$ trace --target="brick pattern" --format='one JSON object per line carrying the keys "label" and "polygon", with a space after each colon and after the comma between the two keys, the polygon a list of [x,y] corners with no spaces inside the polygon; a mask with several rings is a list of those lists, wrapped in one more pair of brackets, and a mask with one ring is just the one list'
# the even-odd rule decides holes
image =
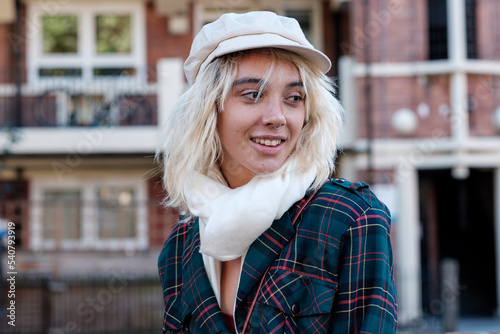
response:
{"label": "brick pattern", "polygon": [[[168,17],[159,15],[155,10],[153,2],[148,2],[146,13],[146,32],[147,64],[150,71],[148,74],[148,81],[156,81],[156,64],[161,58],[176,57],[186,59],[189,54],[191,43],[194,36],[192,31],[182,35],[172,35],[168,30]],[[192,16],[188,19],[192,22]]]}
{"label": "brick pattern", "polygon": [[[30,38],[29,35],[34,33],[27,29],[25,4],[21,4],[21,18],[19,19],[21,23],[21,35],[17,34],[16,29],[16,23],[8,24],[0,23],[0,84],[14,82],[14,71],[11,70],[16,68],[16,51],[19,51],[21,56],[20,67],[24,70],[26,67],[26,44]],[[26,80],[26,76],[23,70],[22,79],[24,83]],[[4,69],[10,69],[10,71],[4,71]],[[35,29],[33,26],[31,30]]]}
{"label": "brick pattern", "polygon": [[149,247],[153,249],[157,248],[161,248],[163,244],[166,240],[172,229],[178,220],[179,213],[177,210],[170,208],[166,208],[161,204],[166,195],[161,178],[158,174],[157,176],[150,178],[148,182],[148,198],[151,205],[148,206],[149,228]]}
{"label": "brick pattern", "polygon": [[470,136],[494,136],[499,134],[498,130],[494,128],[493,119],[493,113],[496,108],[500,106],[500,99],[499,95],[500,91],[500,77],[488,75],[489,76],[469,75],[468,80],[469,88],[469,116]]}
{"label": "brick pattern", "polygon": [[371,184],[394,184],[395,182],[396,172],[392,169],[384,169],[374,170],[370,173],[367,169],[362,169],[358,171],[358,180]]}
{"label": "brick pattern", "polygon": [[367,101],[364,95],[366,78],[358,79],[357,85],[360,95],[358,108],[359,114],[359,134],[361,138],[367,138],[366,102],[373,107],[369,109],[373,138],[403,138],[395,132],[391,124],[394,113],[401,108],[408,108],[415,112],[418,118],[418,127],[414,137],[448,137],[451,132],[449,82],[447,76],[430,76],[421,78],[413,77],[371,78],[372,101]]}
{"label": "brick pattern", "polygon": [[500,2],[496,0],[477,0],[477,6],[476,10],[477,20],[477,30],[478,52],[478,56],[480,59],[495,60],[500,60],[500,23],[498,19],[500,14]]}
{"label": "brick pattern", "polygon": [[397,62],[420,61],[425,60],[427,56],[427,17],[425,0],[374,0],[369,2],[370,6],[365,26],[364,21],[364,11],[363,0],[353,0],[351,9],[352,19],[351,28],[352,34],[350,43],[342,48],[348,53],[354,55],[357,62],[365,62],[367,45],[370,49],[370,62]]}
{"label": "brick pattern", "polygon": [[[12,63],[13,59],[12,49],[9,44],[8,36],[11,31],[10,26],[12,25],[0,24],[0,64],[8,64]],[[9,78],[4,75],[0,72],[0,83],[9,82]]]}
{"label": "brick pattern", "polygon": [[[435,75],[423,77],[405,77],[371,78],[372,100],[367,102],[364,95],[365,87],[365,78],[358,79],[358,104],[360,137],[367,138],[367,128],[365,103],[371,103],[370,114],[373,138],[401,138],[392,128],[391,121],[393,113],[401,108],[408,108],[417,112],[419,125],[415,137],[445,137],[451,134],[451,123],[450,80],[448,75]],[[404,0],[378,0],[370,1],[368,25],[363,29],[363,0],[353,0],[351,8],[352,19],[351,28],[352,33],[349,45],[344,44],[342,48],[356,58],[356,62],[365,62],[367,41],[371,38],[370,62],[403,62],[426,61],[428,52],[427,19],[427,0],[408,1]],[[498,92],[500,81],[497,77],[470,75],[468,86],[469,114],[470,136],[490,136],[499,135],[492,122],[493,112],[500,104],[500,100]],[[477,0],[477,13],[478,51],[480,59],[500,60],[500,38],[498,18],[500,11],[500,2],[493,0]]]}

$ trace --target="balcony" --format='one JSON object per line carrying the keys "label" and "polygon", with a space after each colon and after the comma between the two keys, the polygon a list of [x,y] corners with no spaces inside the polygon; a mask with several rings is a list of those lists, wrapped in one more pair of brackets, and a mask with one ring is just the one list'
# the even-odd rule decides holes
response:
{"label": "balcony", "polygon": [[[146,69],[140,72],[145,75],[128,76],[114,73],[90,80],[83,80],[78,77],[72,77],[70,73],[51,73],[40,77],[35,81],[26,81],[27,73],[19,73],[21,84],[16,84],[16,73],[11,69],[0,70],[0,147],[5,147],[10,139],[5,129],[16,129],[19,139],[12,147],[12,152],[21,154],[40,153],[67,153],[69,147],[75,147],[87,138],[103,138],[94,148],[96,153],[139,152],[149,152],[155,148],[158,140],[158,124],[162,123],[165,113],[180,94],[185,85],[182,73],[182,62],[177,59],[166,59],[159,62],[157,69]],[[158,94],[159,90],[165,94]]]}

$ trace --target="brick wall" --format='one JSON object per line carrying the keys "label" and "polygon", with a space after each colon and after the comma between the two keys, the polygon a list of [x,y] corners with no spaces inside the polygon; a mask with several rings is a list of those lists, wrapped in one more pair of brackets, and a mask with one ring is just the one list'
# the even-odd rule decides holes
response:
{"label": "brick wall", "polygon": [[[14,68],[15,64],[15,54],[12,42],[16,41],[14,38],[14,24],[0,24],[0,83],[6,83],[14,81],[14,72],[9,70]],[[24,52],[24,44],[17,44],[22,46],[21,48]],[[20,39],[16,40],[20,43],[24,40]]]}
{"label": "brick wall", "polygon": [[351,39],[349,45],[344,45],[343,49],[356,56],[356,62],[365,62],[365,50],[370,40],[370,62],[404,62],[425,60],[427,56],[427,23],[426,0],[374,0],[369,2],[368,18],[365,27],[363,19],[364,11],[363,0],[352,0],[351,13],[352,17],[351,30]]}
{"label": "brick wall", "polygon": [[[154,4],[148,1],[146,13],[146,31],[147,64],[149,69],[151,70],[147,80],[156,81],[155,71],[157,62],[162,58],[175,57],[186,59],[189,54],[190,49],[193,36],[193,32],[191,30],[182,35],[174,35],[168,32],[168,17],[160,15],[155,11]],[[192,22],[191,17],[189,22]]]}
{"label": "brick wall", "polygon": [[150,248],[161,248],[178,219],[179,212],[176,210],[164,207],[161,203],[165,197],[165,193],[162,182],[161,177],[158,175],[149,179],[148,184],[148,196],[150,203],[148,208],[149,226],[149,244]]}
{"label": "brick wall", "polygon": [[[370,115],[374,138],[401,138],[392,128],[391,123],[394,113],[401,108],[408,108],[416,112],[418,119],[418,128],[415,137],[448,137],[451,132],[449,86],[448,76],[429,76],[427,77],[403,77],[381,78],[371,78],[372,92]],[[364,90],[365,78],[360,78],[357,83],[360,96],[358,109],[359,113],[359,133],[361,138],[367,138],[367,127],[365,106],[367,102],[363,94]]]}
{"label": "brick wall", "polygon": [[[11,64],[13,55],[12,54],[12,49],[9,44],[8,39],[8,35],[11,30],[11,25],[0,24],[0,69],[4,69],[4,68],[8,67],[7,64]],[[6,76],[7,72],[0,70],[0,83],[8,82],[11,80]]]}
{"label": "brick wall", "polygon": [[477,6],[476,10],[477,20],[478,57],[481,59],[496,60],[500,60],[500,23],[499,19],[500,15],[500,2],[497,0],[477,0]]}
{"label": "brick wall", "polygon": [[[0,84],[14,82],[14,71],[12,71],[16,65],[15,51],[19,51],[21,54],[21,60],[20,64],[22,69],[24,70],[26,66],[26,44],[28,40],[30,31],[27,31],[26,27],[25,10],[25,6],[21,4],[21,17],[17,20],[21,22],[21,35],[17,34],[16,29],[16,23],[8,24],[0,23]],[[25,73],[23,72],[22,76],[22,80],[26,81]]]}
{"label": "brick wall", "polygon": [[[390,123],[394,112],[401,108],[409,108],[417,113],[419,124],[415,137],[445,137],[451,134],[451,123],[450,80],[449,75],[434,75],[418,77],[399,77],[371,78],[372,100],[367,102],[364,93],[365,78],[358,79],[359,109],[359,132],[361,137],[367,137],[367,129],[365,103],[371,103],[370,111],[374,138],[398,138]],[[355,57],[357,62],[364,62],[366,41],[367,36],[372,38],[370,62],[402,62],[427,61],[427,0],[408,1],[404,0],[378,0],[370,1],[368,28],[362,30],[363,1],[353,0],[351,11],[353,17],[351,43],[351,52]],[[500,104],[499,90],[500,86],[500,78],[492,76],[468,75],[468,86],[469,114],[470,136],[493,136],[499,134],[492,123],[493,112]],[[477,17],[478,47],[480,59],[500,60],[500,32],[497,13],[500,15],[500,2],[495,0],[477,0]]]}
{"label": "brick wall", "polygon": [[469,91],[469,114],[470,136],[492,136],[499,135],[493,124],[493,111],[500,106],[500,77],[496,76],[486,75],[468,75]]}

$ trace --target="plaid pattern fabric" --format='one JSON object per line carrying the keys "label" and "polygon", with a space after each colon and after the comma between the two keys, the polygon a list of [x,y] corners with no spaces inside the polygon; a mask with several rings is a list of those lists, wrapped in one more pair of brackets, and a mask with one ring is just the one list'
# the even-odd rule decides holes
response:
{"label": "plaid pattern fabric", "polygon": [[[393,261],[390,237],[390,215],[388,210],[373,194],[364,183],[330,180],[315,195],[293,225],[292,219],[300,206],[304,204],[305,199],[298,202],[253,243],[245,257],[237,295],[235,315],[238,330],[241,331],[252,301],[258,292],[257,302],[250,320],[250,333],[395,333],[397,324],[397,307],[392,265]],[[199,236],[198,223],[196,219],[185,223],[179,223],[166,242],[159,258],[159,272],[164,293],[165,309],[163,331],[169,333],[229,333],[207,277],[199,249]],[[261,277],[268,266],[270,267],[264,278],[260,291],[256,291]]]}

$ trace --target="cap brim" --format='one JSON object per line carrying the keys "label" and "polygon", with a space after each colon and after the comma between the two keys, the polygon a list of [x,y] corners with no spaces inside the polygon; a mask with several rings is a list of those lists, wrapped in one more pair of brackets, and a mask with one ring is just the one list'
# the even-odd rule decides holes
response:
{"label": "cap brim", "polygon": [[197,72],[196,76],[205,69],[205,68],[211,61],[217,57],[234,52],[259,48],[269,48],[267,47],[279,48],[291,51],[300,55],[306,59],[317,65],[320,70],[324,73],[328,72],[331,67],[331,63],[328,57],[321,52],[311,47],[304,46],[284,37],[274,34],[252,34],[250,35],[242,35],[222,41],[218,45],[216,49],[214,49],[204,61]]}

